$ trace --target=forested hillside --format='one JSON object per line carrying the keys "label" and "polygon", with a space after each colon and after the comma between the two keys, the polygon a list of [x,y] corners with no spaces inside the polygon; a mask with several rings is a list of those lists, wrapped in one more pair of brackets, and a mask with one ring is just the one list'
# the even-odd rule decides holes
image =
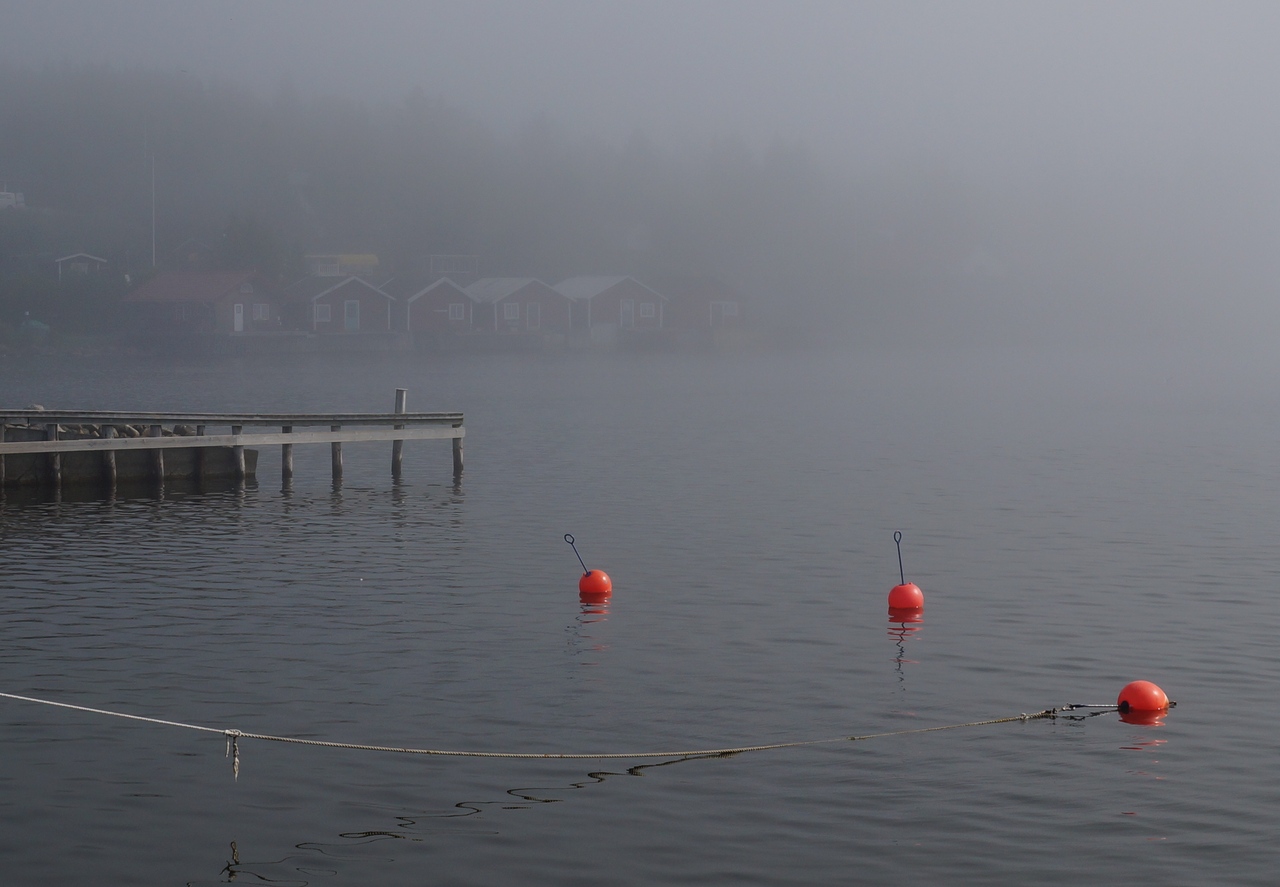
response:
{"label": "forested hillside", "polygon": [[[428,255],[479,255],[482,274],[536,276],[552,282],[577,274],[706,274],[720,277],[744,294],[754,320],[810,338],[847,334],[902,336],[928,327],[973,338],[1101,330],[1145,330],[1176,323],[1198,330],[1200,319],[1165,320],[1160,314],[1202,304],[1206,290],[1270,291],[1277,217],[1270,188],[1259,188],[1257,170],[1208,164],[1191,176],[1176,168],[1107,166],[1107,161],[1044,169],[1031,185],[994,167],[976,179],[916,151],[892,168],[868,169],[854,156],[838,171],[816,163],[803,144],[781,140],[762,148],[728,136],[683,152],[652,143],[641,131],[620,142],[569,135],[554,119],[533,114],[512,131],[497,131],[471,112],[415,90],[391,105],[303,96],[286,85],[261,94],[230,80],[207,82],[180,73],[100,67],[19,68],[0,64],[0,187],[25,194],[25,210],[0,209],[0,324],[14,325],[30,314],[62,328],[104,329],[118,295],[153,272],[153,175],[156,267],[172,267],[196,244],[213,266],[296,275],[304,253],[376,253],[382,275],[415,275]],[[57,286],[53,259],[82,251],[108,260],[110,272],[101,279]]]}
{"label": "forested hillside", "polygon": [[176,262],[180,246],[193,239],[212,248],[214,262],[227,267],[264,266],[283,274],[296,273],[303,252],[369,252],[378,254],[387,273],[413,273],[428,254],[477,254],[486,273],[532,275],[551,280],[582,273],[703,273],[723,276],[761,305],[761,312],[802,320],[837,287],[855,244],[850,188],[827,179],[798,145],[779,144],[756,153],[734,139],[710,145],[695,156],[673,156],[638,133],[624,144],[566,139],[553,120],[534,116],[514,133],[496,134],[465,111],[415,92],[391,106],[322,99],[304,100],[287,88],[263,98],[232,83],[206,83],[176,74],[101,68],[30,70],[0,68],[0,180],[24,194],[27,208],[0,216],[0,253],[7,290],[6,319],[37,296],[23,295],[58,256],[81,251],[108,259],[114,272],[135,282],[152,267],[152,176],[154,172],[157,265]]}

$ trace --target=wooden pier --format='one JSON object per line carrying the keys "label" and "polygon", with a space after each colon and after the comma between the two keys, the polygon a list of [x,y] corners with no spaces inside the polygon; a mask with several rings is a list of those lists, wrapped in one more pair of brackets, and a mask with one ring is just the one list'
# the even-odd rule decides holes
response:
{"label": "wooden pier", "polygon": [[238,414],[0,409],[0,486],[42,485],[60,488],[64,482],[100,482],[114,486],[119,479],[225,478],[240,481],[255,475],[257,447],[280,445],[282,481],[289,482],[293,475],[293,446],[329,443],[333,479],[342,479],[344,442],[391,441],[391,472],[397,478],[402,470],[404,440],[452,439],[454,475],[462,473],[464,428],[462,412],[406,412],[406,390],[397,388],[394,413],[283,414],[250,413]]}

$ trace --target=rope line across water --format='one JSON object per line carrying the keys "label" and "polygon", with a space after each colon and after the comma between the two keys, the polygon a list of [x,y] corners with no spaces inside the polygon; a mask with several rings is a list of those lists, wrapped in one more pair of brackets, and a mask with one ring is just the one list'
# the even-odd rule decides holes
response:
{"label": "rope line across water", "polygon": [[1116,708],[1112,706],[1074,704],[1006,717],[961,723],[869,734],[731,747],[653,752],[569,753],[495,752],[414,748],[358,743],[349,743],[262,734],[190,724],[8,693],[0,692],[0,697],[102,715],[223,735],[228,740],[228,753],[235,756],[235,768],[238,772],[238,739],[249,739],[330,748],[436,756],[514,759],[541,759],[586,760],[728,756],[748,752],[794,748],[841,742],[847,742],[1041,719],[1053,719],[1067,712],[1083,708]]}

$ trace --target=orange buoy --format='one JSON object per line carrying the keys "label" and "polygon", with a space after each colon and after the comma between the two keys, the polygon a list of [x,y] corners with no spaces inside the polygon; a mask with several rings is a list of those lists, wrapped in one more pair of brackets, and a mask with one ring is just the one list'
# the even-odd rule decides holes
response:
{"label": "orange buoy", "polygon": [[583,574],[579,581],[580,600],[585,603],[600,602],[608,598],[612,590],[612,582],[608,574],[601,570],[591,570],[587,568],[581,556],[577,551],[574,537],[570,534],[565,534],[564,539],[573,549],[583,569]]}
{"label": "orange buoy", "polygon": [[902,564],[901,545],[902,535],[901,531],[895,531],[894,538],[897,548],[900,570],[900,584],[892,588],[888,596],[888,607],[892,610],[908,610],[915,611],[922,610],[924,605],[924,598],[922,590],[915,584],[906,582]]}
{"label": "orange buoy", "polygon": [[589,570],[579,580],[580,598],[593,601],[606,598],[611,594],[612,586],[611,578],[603,570]]}
{"label": "orange buoy", "polygon": [[923,609],[924,601],[922,590],[913,583],[904,583],[896,586],[891,589],[888,596],[888,605],[891,610],[918,611]]}
{"label": "orange buoy", "polygon": [[1170,707],[1170,701],[1165,692],[1157,685],[1149,681],[1139,680],[1125,685],[1120,692],[1117,699],[1117,707],[1122,714],[1133,712],[1164,712]]}

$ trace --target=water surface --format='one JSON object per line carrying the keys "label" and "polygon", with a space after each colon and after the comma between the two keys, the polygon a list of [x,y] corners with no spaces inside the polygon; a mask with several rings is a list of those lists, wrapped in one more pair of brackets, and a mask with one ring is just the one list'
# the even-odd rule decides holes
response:
{"label": "water surface", "polygon": [[[455,483],[447,442],[408,442],[402,482],[391,481],[386,444],[347,445],[345,482],[331,484],[325,447],[297,447],[293,488],[281,490],[277,451],[263,448],[257,481],[242,489],[121,490],[117,497],[9,495],[0,507],[0,690],[212,727],[349,742],[488,751],[664,751],[886,732],[1015,715],[1069,702],[1109,702],[1128,679],[1155,679],[1181,704],[1159,726],[1126,725],[1110,714],[1081,722],[1035,721],[707,759],[576,762],[415,757],[244,741],[236,780],[221,736],[0,700],[0,852],[13,883],[213,884],[233,880],[293,884],[709,884],[1274,883],[1269,821],[1278,797],[1265,707],[1277,682],[1276,421],[1275,368],[1249,355],[1224,366],[1193,354],[1027,356],[1011,352],[932,354],[504,356],[163,364],[141,358],[59,360],[9,356],[0,368],[0,403],[107,409],[388,410],[396,386],[410,389],[410,408],[465,410],[467,470]],[[923,622],[891,624],[883,602],[897,575],[893,530],[903,530],[907,575],[926,590]],[[583,608],[565,532],[616,582],[607,608]]]}

